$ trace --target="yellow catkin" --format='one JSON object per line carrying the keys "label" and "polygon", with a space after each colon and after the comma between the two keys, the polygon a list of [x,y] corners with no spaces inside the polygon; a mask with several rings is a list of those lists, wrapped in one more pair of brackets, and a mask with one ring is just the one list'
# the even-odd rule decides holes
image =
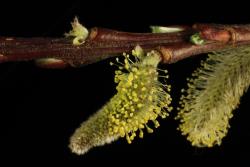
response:
{"label": "yellow catkin", "polygon": [[[147,132],[152,133],[153,129],[149,127],[148,122],[152,121],[156,128],[159,127],[159,122],[156,120],[159,116],[165,118],[168,114],[168,112],[173,108],[169,107],[171,100],[169,93],[170,87],[159,82],[158,79],[158,71],[157,66],[160,61],[160,57],[158,53],[153,51],[146,54],[145,55],[140,47],[136,47],[136,49],[132,52],[135,60],[133,62],[129,56],[129,55],[124,54],[124,63],[120,62],[119,58],[117,58],[117,63],[111,63],[111,65],[117,64],[120,68],[115,73],[115,82],[118,83],[117,88],[117,94],[113,96],[107,104],[94,115],[84,122],[71,138],[70,147],[72,151],[78,154],[83,154],[93,147],[102,145],[110,142],[120,137],[125,137],[128,143],[132,142],[136,136],[143,138],[143,129],[145,128]],[[167,78],[165,70],[162,77]]]}
{"label": "yellow catkin", "polygon": [[180,112],[177,118],[182,120],[179,128],[182,132],[183,135],[187,135],[187,139],[195,146],[200,147],[211,147],[215,145],[220,145],[223,137],[226,135],[229,127],[229,119],[233,116],[232,112],[238,105],[240,101],[240,98],[250,85],[250,47],[242,47],[226,50],[209,55],[209,57],[206,61],[202,63],[202,67],[193,74],[194,78],[189,80],[188,87],[181,99],[180,106]]}

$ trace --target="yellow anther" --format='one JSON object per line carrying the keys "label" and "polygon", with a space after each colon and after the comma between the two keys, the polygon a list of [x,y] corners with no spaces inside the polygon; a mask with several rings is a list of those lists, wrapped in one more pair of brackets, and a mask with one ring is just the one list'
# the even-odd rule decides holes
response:
{"label": "yellow anther", "polygon": [[140,100],[136,97],[134,98],[133,99],[134,102],[138,102]]}
{"label": "yellow anther", "polygon": [[122,121],[121,124],[123,126],[127,125],[126,124],[125,121]]}
{"label": "yellow anther", "polygon": [[119,129],[119,133],[121,137],[124,137],[125,135],[125,131],[123,127],[120,127]]}
{"label": "yellow anther", "polygon": [[134,78],[132,73],[131,72],[128,76],[128,82],[131,82],[133,79]]}
{"label": "yellow anther", "polygon": [[133,72],[137,72],[138,70],[138,69],[134,67],[130,70]]}
{"label": "yellow anther", "polygon": [[118,127],[115,126],[113,130],[114,133],[117,133],[118,131]]}
{"label": "yellow anther", "polygon": [[141,124],[139,126],[140,129],[143,129],[145,126]]}
{"label": "yellow anther", "polygon": [[121,122],[117,119],[114,121],[116,125],[119,125],[120,123]]}
{"label": "yellow anther", "polygon": [[142,87],[141,91],[142,89],[142,91],[146,91],[146,87]]}
{"label": "yellow anther", "polygon": [[128,134],[126,132],[126,139],[129,145],[130,143],[131,145],[131,140]]}
{"label": "yellow anther", "polygon": [[140,103],[136,105],[138,106],[136,107],[140,108],[144,105]]}
{"label": "yellow anther", "polygon": [[135,136],[136,138],[136,133],[134,131],[130,137],[131,141],[134,140]]}
{"label": "yellow anther", "polygon": [[158,128],[160,125],[158,121],[157,120],[153,120],[153,122],[155,126],[155,128]]}
{"label": "yellow anther", "polygon": [[[122,71],[118,70],[116,70],[115,73],[117,75],[121,75],[122,73]],[[112,62],[111,61],[111,63],[112,63]]]}
{"label": "yellow anther", "polygon": [[146,125],[147,132],[149,133],[153,133],[153,129],[150,128]]}
{"label": "yellow anther", "polygon": [[130,123],[133,121],[131,119],[127,119],[127,122]]}
{"label": "yellow anther", "polygon": [[137,93],[134,91],[133,90],[132,95],[133,97],[137,97]]}
{"label": "yellow anther", "polygon": [[142,138],[143,138],[143,132],[140,128],[139,137]]}
{"label": "yellow anther", "polygon": [[164,119],[169,115],[165,112],[162,112],[160,116]]}
{"label": "yellow anther", "polygon": [[135,110],[135,109],[132,105],[130,108],[131,112],[134,112]]}
{"label": "yellow anther", "polygon": [[152,102],[153,101],[153,97],[150,95],[149,97],[148,95],[148,100]]}

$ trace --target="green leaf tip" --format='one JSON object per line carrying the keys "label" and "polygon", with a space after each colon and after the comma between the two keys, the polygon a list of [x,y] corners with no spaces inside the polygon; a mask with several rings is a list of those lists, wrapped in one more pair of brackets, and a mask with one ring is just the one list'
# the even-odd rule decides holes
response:
{"label": "green leaf tip", "polygon": [[90,148],[108,143],[121,137],[125,137],[130,144],[138,134],[141,139],[144,136],[143,129],[146,129],[148,133],[152,133],[153,129],[148,124],[150,121],[154,124],[155,128],[159,127],[158,117],[164,118],[168,116],[168,112],[171,111],[172,107],[170,107],[171,99],[169,94],[170,86],[166,84],[162,84],[157,78],[167,79],[168,77],[165,69],[160,76],[157,66],[160,61],[160,56],[155,50],[145,54],[140,47],[136,47],[133,53],[134,56],[123,54],[125,60],[121,61],[118,57],[115,63],[111,63],[111,65],[117,65],[119,69],[115,73],[115,82],[118,84],[116,88],[118,92],[109,101],[106,105],[105,105],[95,114],[86,121],[80,127],[71,138],[70,147],[73,152],[80,154],[87,152]]}
{"label": "green leaf tip", "polygon": [[177,118],[182,120],[179,128],[182,132],[193,145],[199,147],[211,147],[215,145],[220,145],[222,140],[226,136],[229,126],[229,121],[232,116],[232,111],[237,108],[240,101],[240,98],[250,85],[250,47],[246,46],[222,51],[210,54],[208,59],[202,63],[202,67],[197,70],[193,75],[194,79],[190,79],[188,85],[188,89],[185,91],[180,103],[181,107],[179,114]]}
{"label": "green leaf tip", "polygon": [[81,24],[79,22],[77,17],[75,17],[73,22],[71,23],[72,27],[72,29],[69,33],[65,33],[66,38],[67,37],[71,37],[75,38],[73,40],[73,44],[76,45],[80,45],[84,43],[87,38],[89,34],[88,30]]}
{"label": "green leaf tip", "polygon": [[183,28],[179,27],[170,27],[156,26],[150,26],[151,32],[154,33],[174,33],[178,32],[183,31]]}
{"label": "green leaf tip", "polygon": [[203,45],[205,42],[205,40],[201,38],[200,34],[198,33],[193,34],[190,38],[190,42],[196,45]]}

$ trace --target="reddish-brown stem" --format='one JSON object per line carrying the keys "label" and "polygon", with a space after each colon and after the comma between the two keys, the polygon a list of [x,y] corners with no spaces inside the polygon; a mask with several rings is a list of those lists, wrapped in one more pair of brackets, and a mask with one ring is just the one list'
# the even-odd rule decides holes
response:
{"label": "reddish-brown stem", "polygon": [[174,63],[178,61],[189,57],[198,55],[204,53],[213,52],[225,49],[230,48],[236,47],[244,45],[250,45],[250,41],[238,42],[232,45],[233,44],[228,44],[216,42],[209,41],[211,42],[207,42],[205,45],[194,45],[186,43],[179,43],[179,45],[173,45],[161,46],[156,49],[157,50],[161,53],[163,58],[162,61],[163,63],[170,64]]}
{"label": "reddish-brown stem", "polygon": [[[71,65],[89,64],[126,52],[130,52],[137,44],[147,51],[155,49],[159,51],[162,55],[162,63],[173,63],[191,56],[232,47],[236,47],[240,45],[250,45],[250,25],[227,25],[205,24],[196,24],[191,27],[187,27],[183,28],[183,31],[172,33],[161,33],[157,34],[149,33],[134,33],[120,32],[112,30],[100,28],[95,28],[91,29],[90,34],[84,44],[78,46],[72,45],[72,39],[62,38],[20,38],[0,37],[0,62],[17,61],[45,58],[54,58],[62,60],[62,66],[60,65],[60,61],[54,63],[54,67],[65,67],[65,62]],[[200,37],[206,42],[201,45],[197,45],[190,42],[191,35],[196,33],[199,33]],[[46,63],[41,65],[46,67]]]}

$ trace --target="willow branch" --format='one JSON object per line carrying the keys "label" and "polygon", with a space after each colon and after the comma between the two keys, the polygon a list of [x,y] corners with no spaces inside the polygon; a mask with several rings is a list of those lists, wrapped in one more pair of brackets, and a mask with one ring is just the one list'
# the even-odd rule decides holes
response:
{"label": "willow branch", "polygon": [[[162,56],[162,63],[173,63],[186,58],[204,53],[221,50],[222,49],[236,47],[242,45],[250,45],[250,25],[227,25],[205,24],[196,24],[192,26],[174,26],[183,30],[179,32],[167,33],[134,33],[122,32],[101,28],[92,28],[88,37],[84,43],[76,46],[72,44],[72,39],[66,38],[27,38],[5,37],[0,37],[0,62],[19,61],[30,60],[44,58],[54,58],[62,60],[61,63],[75,65],[83,65],[97,62],[120,54],[124,52],[130,52],[136,45],[140,45],[144,50],[157,50]],[[190,42],[190,39],[193,34],[198,34],[205,43],[200,45]]]}

